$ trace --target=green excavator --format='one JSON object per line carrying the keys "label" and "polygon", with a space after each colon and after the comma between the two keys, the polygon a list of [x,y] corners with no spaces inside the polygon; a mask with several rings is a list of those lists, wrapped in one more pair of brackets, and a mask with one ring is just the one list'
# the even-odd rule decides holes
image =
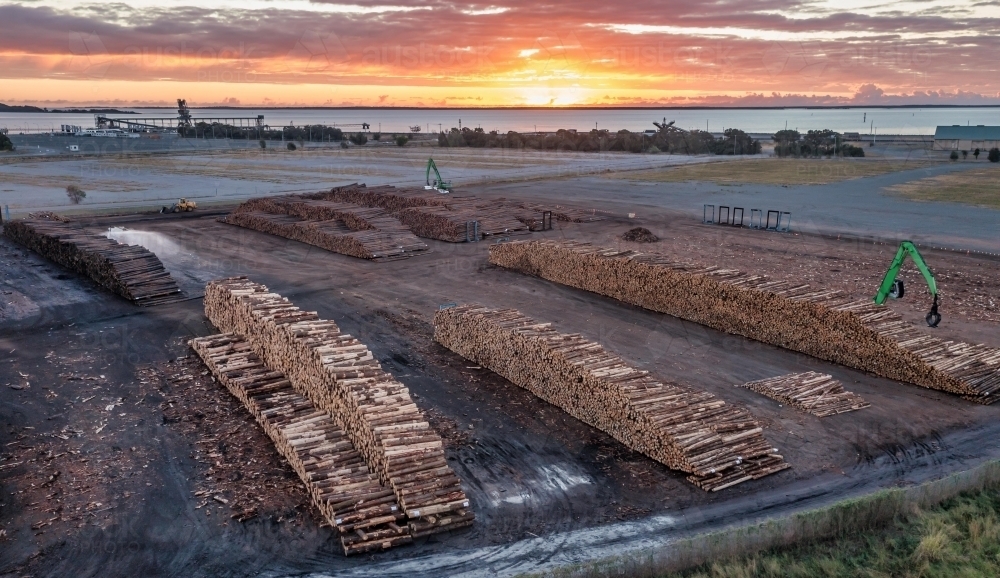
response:
{"label": "green excavator", "polygon": [[[452,190],[451,182],[443,181],[440,173],[432,158],[429,158],[426,168],[426,173],[425,177],[426,181],[425,189],[430,190],[436,190],[440,193],[450,193]],[[431,183],[430,174],[433,169],[436,179]]]}
{"label": "green excavator", "polygon": [[926,315],[925,320],[930,327],[937,327],[941,320],[941,316],[938,311],[938,294],[935,277],[912,241],[902,241],[893,260],[882,281],[874,300],[876,304],[883,304],[887,298],[903,298],[905,290],[904,283],[897,276],[907,255],[909,255],[925,279],[933,298],[933,304],[930,312]]}

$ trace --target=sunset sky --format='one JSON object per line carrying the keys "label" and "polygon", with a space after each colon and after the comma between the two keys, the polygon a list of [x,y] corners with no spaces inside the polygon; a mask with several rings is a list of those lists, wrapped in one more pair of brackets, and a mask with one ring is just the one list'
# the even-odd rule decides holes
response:
{"label": "sunset sky", "polygon": [[94,104],[129,105],[168,105],[183,95],[192,105],[407,106],[634,106],[662,104],[734,105],[1000,103],[1000,4],[995,0],[928,0],[889,2],[861,0],[651,1],[582,0],[559,2],[506,0],[479,4],[406,0],[352,4],[304,0],[202,0],[198,2],[135,0],[100,3],[76,0],[0,0],[0,103],[51,106]]}

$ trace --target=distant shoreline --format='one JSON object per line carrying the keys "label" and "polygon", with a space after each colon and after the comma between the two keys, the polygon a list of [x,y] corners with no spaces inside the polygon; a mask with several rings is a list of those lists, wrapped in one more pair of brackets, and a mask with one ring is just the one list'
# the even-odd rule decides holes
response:
{"label": "distant shoreline", "polygon": [[77,108],[47,109],[30,105],[7,105],[0,102],[0,113],[15,113],[38,114],[50,113],[63,114],[139,114],[133,111],[126,111],[110,108]]}
{"label": "distant shoreline", "polygon": [[[368,110],[466,110],[539,111],[626,110],[650,111],[655,110],[841,110],[864,109],[943,109],[1000,108],[1000,104],[963,105],[945,104],[913,105],[821,105],[799,106],[619,106],[573,106],[569,107],[525,106],[456,107],[378,106],[305,106],[301,107],[285,106],[190,106],[190,110]],[[46,109],[24,105],[20,105],[6,110],[0,106],[0,112],[69,113],[78,113],[139,114],[132,111],[122,111],[114,109],[90,108],[56,109]],[[176,110],[175,106],[137,106],[132,108],[159,110]],[[35,110],[23,110],[28,108]]]}

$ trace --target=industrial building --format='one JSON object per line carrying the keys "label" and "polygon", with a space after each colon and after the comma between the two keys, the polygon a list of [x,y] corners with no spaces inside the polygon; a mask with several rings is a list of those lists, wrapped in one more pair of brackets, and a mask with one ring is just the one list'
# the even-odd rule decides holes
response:
{"label": "industrial building", "polygon": [[934,138],[933,150],[940,150],[987,150],[1000,146],[1000,126],[987,126],[983,125],[971,126],[951,125],[953,126],[937,126]]}

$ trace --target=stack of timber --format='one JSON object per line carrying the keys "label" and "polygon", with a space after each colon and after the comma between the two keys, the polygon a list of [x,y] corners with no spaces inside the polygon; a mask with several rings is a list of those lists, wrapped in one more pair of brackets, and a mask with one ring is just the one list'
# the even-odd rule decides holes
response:
{"label": "stack of timber", "polygon": [[384,260],[410,257],[428,251],[427,245],[418,239],[408,227],[381,209],[357,206],[353,204],[311,199],[298,195],[256,198],[243,203],[221,221],[227,223],[306,243],[334,252],[371,260]]}
{"label": "stack of timber", "polygon": [[244,339],[230,332],[191,340],[189,344],[205,363],[217,380],[245,405],[304,483],[313,501],[329,523],[337,532],[345,555],[381,550],[412,542],[412,536],[393,492],[383,487],[376,475],[371,472],[345,432],[326,411],[318,410],[311,401],[296,391],[283,373],[268,368]]}
{"label": "stack of timber", "polygon": [[440,436],[432,430],[404,385],[385,372],[365,345],[339,329],[333,321],[319,319],[316,313],[303,311],[264,286],[241,277],[214,281],[206,287],[205,303],[206,315],[219,330],[243,336],[266,365],[285,374],[294,388],[320,409],[327,411],[345,432],[383,485],[392,490],[407,519],[408,530],[414,538],[471,525],[474,518],[459,479],[447,464]]}
{"label": "stack of timber", "polygon": [[397,188],[390,186],[367,187],[363,184],[334,188],[327,192],[305,195],[309,198],[357,204],[368,207],[377,207],[388,211],[409,227],[417,236],[451,242],[462,242],[467,241],[471,223],[478,222],[478,230],[480,238],[493,235],[502,235],[526,230],[527,226],[517,218],[512,210],[502,204],[477,199],[470,196],[445,195],[420,188]]}
{"label": "stack of timber", "polygon": [[599,294],[718,329],[908,383],[954,393],[979,403],[992,404],[1000,387],[1000,350],[985,346],[942,340],[922,332],[890,309],[867,300],[851,299],[838,290],[818,290],[805,284],[776,280],[735,270],[675,261],[661,255],[611,249],[573,241],[522,241],[490,246],[490,263]]}
{"label": "stack of timber", "polygon": [[438,193],[437,191],[414,187],[397,188],[390,185],[368,187],[364,184],[356,184],[333,188],[328,191],[304,195],[311,198],[349,203],[369,207],[378,207],[392,213],[408,208],[434,206],[445,206],[450,202],[456,199],[468,199],[469,197]]}
{"label": "stack of timber", "polygon": [[659,380],[626,364],[623,360],[577,334],[563,334],[512,309],[496,310],[473,304],[438,310],[434,320],[436,341],[475,363],[486,367],[582,421],[605,432],[627,446],[670,467],[690,474],[688,480],[706,491],[716,491],[790,467],[762,435],[762,428],[747,411],[725,403],[710,393]]}
{"label": "stack of timber", "polygon": [[540,214],[545,211],[551,211],[554,219],[565,222],[583,223],[601,221],[607,218],[603,215],[598,214],[596,210],[591,210],[553,205],[549,205],[530,202],[522,202],[517,205],[533,214]]}
{"label": "stack of timber", "polygon": [[86,232],[62,220],[42,219],[13,220],[4,225],[5,236],[62,266],[89,277],[105,288],[139,305],[157,305],[181,299],[181,290],[155,254],[140,246],[123,244],[106,237]]}
{"label": "stack of timber", "polygon": [[870,406],[861,396],[845,390],[840,382],[833,379],[831,375],[814,372],[788,374],[767,379],[745,383],[741,387],[747,388],[782,403],[819,417],[824,417],[866,408]]}

